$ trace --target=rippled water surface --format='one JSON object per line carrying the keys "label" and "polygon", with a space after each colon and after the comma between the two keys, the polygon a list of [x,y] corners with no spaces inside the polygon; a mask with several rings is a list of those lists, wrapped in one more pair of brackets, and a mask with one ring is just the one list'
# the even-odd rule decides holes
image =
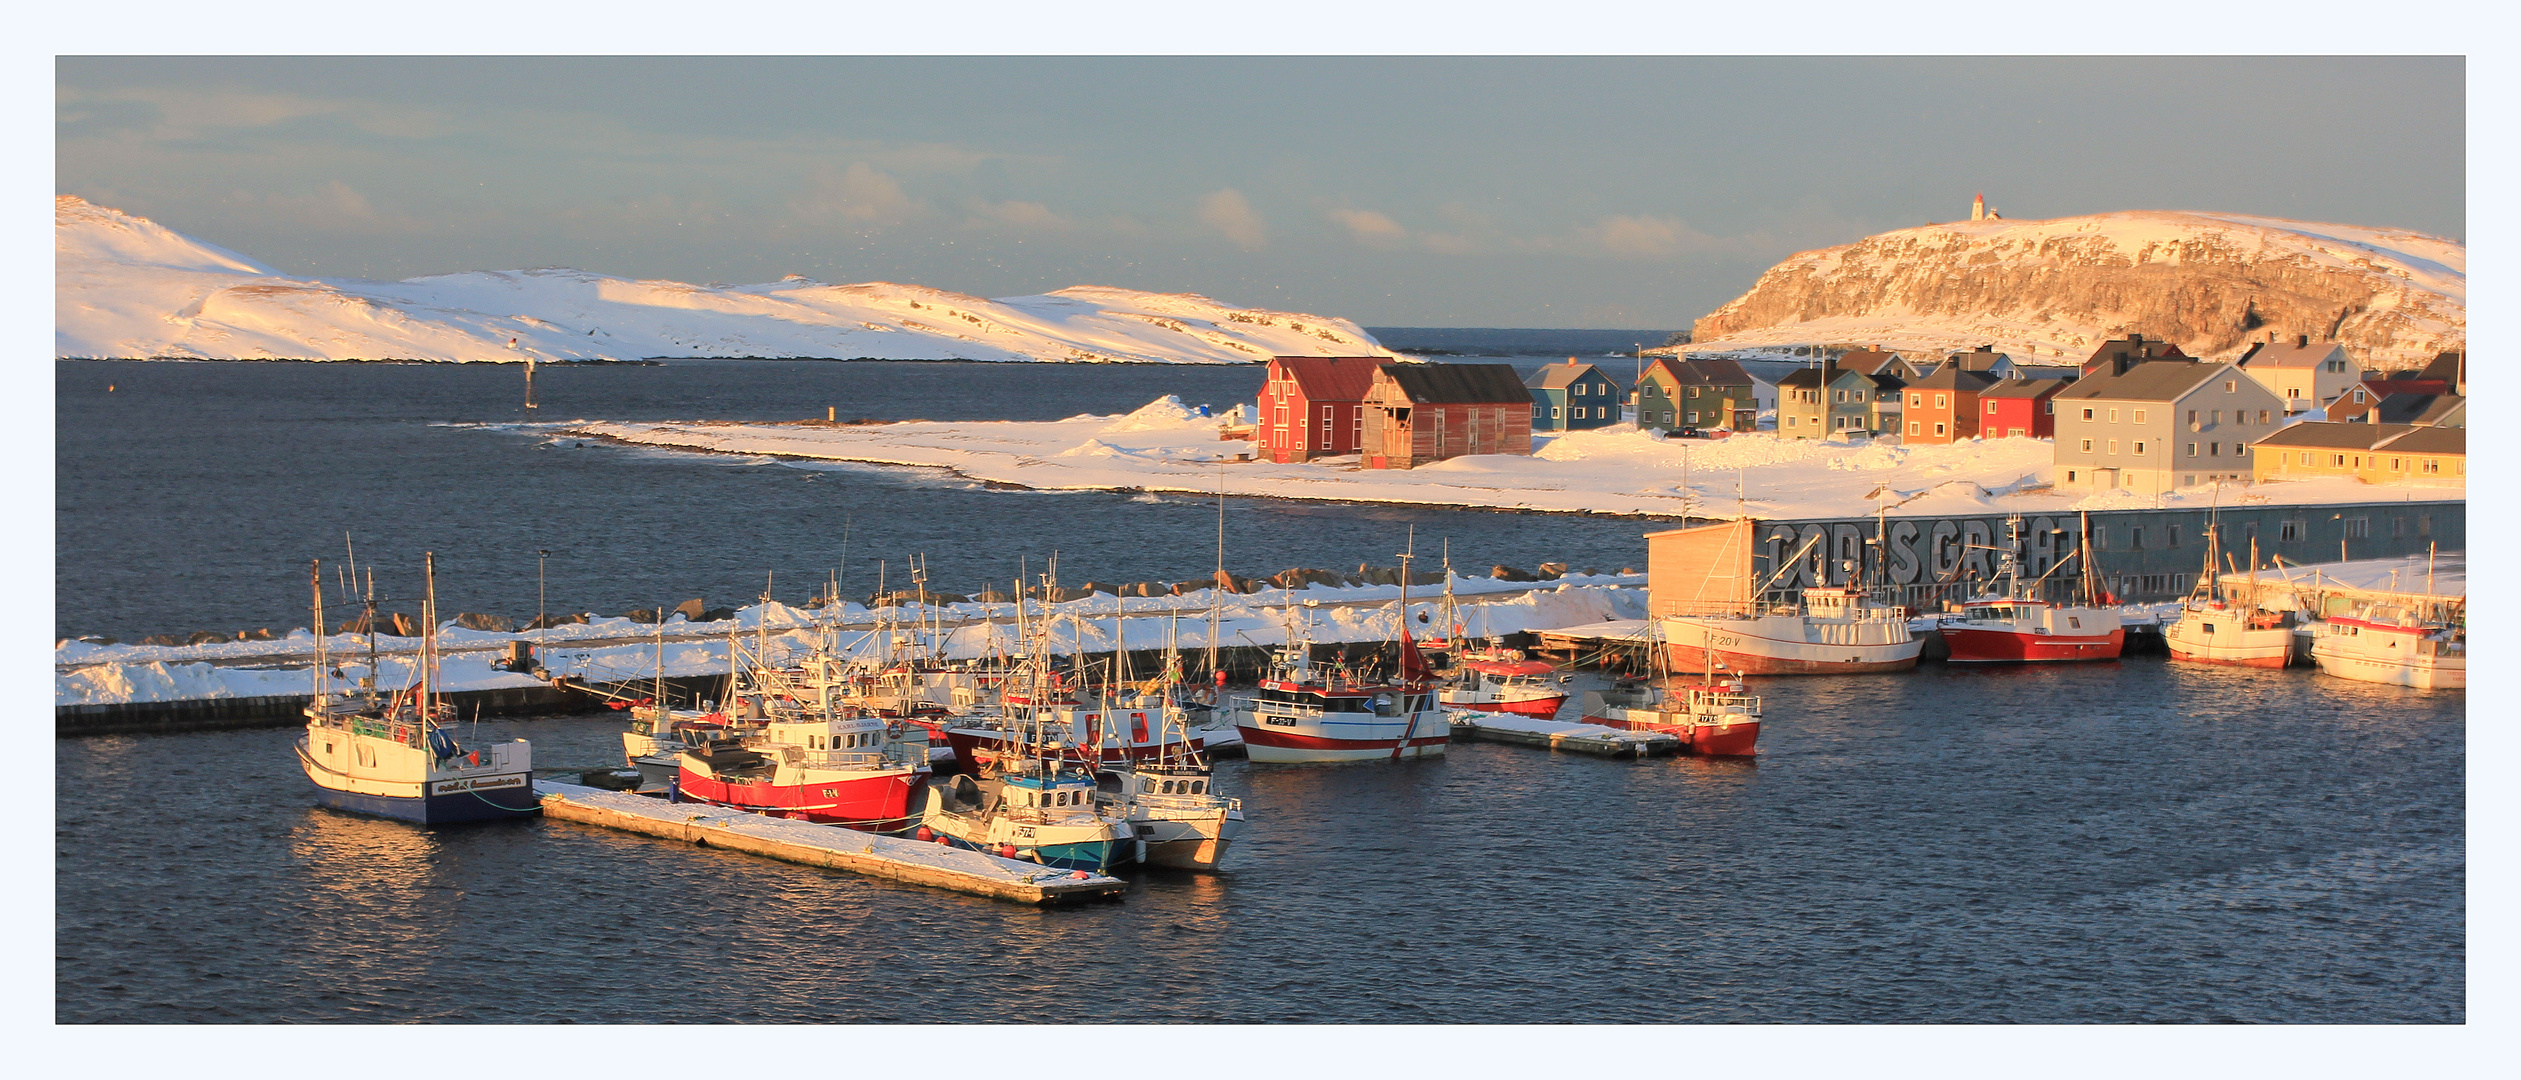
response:
{"label": "rippled water surface", "polygon": [[[1765,681],[1769,718],[1757,764],[1681,759],[1623,763],[1478,743],[1425,763],[1328,767],[1223,765],[1221,785],[1245,799],[1253,829],[1222,875],[1142,873],[1121,903],[1042,911],[549,820],[430,831],[318,809],[290,761],[291,730],[59,741],[56,1012],[60,1022],[811,1020],[2337,1022],[2461,1022],[2465,981],[2462,696],[2367,686],[2304,673],[2204,669],[2143,658],[2116,665]],[[543,765],[595,765],[619,749],[611,720],[584,718],[484,724],[482,737],[529,737]]]}

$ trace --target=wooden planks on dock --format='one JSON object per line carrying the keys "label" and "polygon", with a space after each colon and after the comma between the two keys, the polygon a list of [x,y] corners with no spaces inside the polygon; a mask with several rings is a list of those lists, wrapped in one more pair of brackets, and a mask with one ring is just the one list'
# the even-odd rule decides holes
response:
{"label": "wooden planks on dock", "polygon": [[537,779],[544,816],[916,884],[1023,903],[1048,904],[1119,897],[1127,882],[1100,874],[1079,878],[1070,872],[930,842],[884,836],[827,825],[777,818],[700,803],[670,803],[662,799]]}
{"label": "wooden planks on dock", "polygon": [[1452,721],[1455,739],[1509,743],[1611,758],[1638,758],[1678,754],[1681,749],[1681,739],[1668,733],[1633,731],[1592,724],[1571,723],[1492,713],[1463,712],[1454,714]]}

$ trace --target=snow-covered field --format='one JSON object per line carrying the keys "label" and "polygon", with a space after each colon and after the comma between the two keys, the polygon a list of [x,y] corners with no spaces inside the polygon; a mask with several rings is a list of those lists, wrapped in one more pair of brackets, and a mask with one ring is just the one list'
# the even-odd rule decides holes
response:
{"label": "snow-covered field", "polygon": [[[978,481],[1051,490],[1127,490],[1270,497],[1653,516],[1749,514],[1761,518],[1866,517],[1883,497],[1898,515],[2152,507],[2157,500],[2125,491],[2095,495],[2050,489],[2051,442],[2013,437],[1909,448],[1893,437],[1854,444],[1746,433],[1719,440],[1678,439],[1624,425],[1537,439],[1533,456],[1466,456],[1411,470],[1358,470],[1355,457],[1288,465],[1228,460],[1252,444],[1217,439],[1218,425],[1168,396],[1125,416],[1080,416],[1050,422],[918,422],[842,427],[807,424],[573,422],[549,437],[564,443],[591,436],[645,447],[942,468]],[[2161,497],[2160,506],[2263,501],[2306,503],[2462,499],[2464,488],[2396,489],[2340,481],[2181,490]]]}
{"label": "snow-covered field", "polygon": [[[302,628],[285,639],[182,646],[97,645],[69,639],[56,644],[56,705],[296,695],[309,693],[315,640]],[[1320,586],[1217,596],[1221,646],[1268,646],[1285,643],[1290,613],[1299,636],[1323,643],[1386,640],[1392,635],[1398,586]],[[1466,633],[1484,637],[1644,616],[1643,577],[1603,574],[1535,584],[1458,577],[1454,583]],[[1049,614],[1052,651],[1109,652],[1116,642],[1116,615],[1125,615],[1117,640],[1132,650],[1162,650],[1170,638],[1187,652],[1206,648],[1210,590],[1179,597],[1123,598],[1104,595],[1056,604],[1031,604],[1032,618]],[[493,648],[518,640],[547,642],[540,655],[547,669],[591,683],[631,681],[656,675],[660,661],[656,626],[602,617],[541,632],[491,633],[446,626],[440,635],[444,649]],[[727,668],[726,635],[769,630],[774,658],[804,654],[821,632],[815,612],[773,603],[741,609],[734,619],[713,623],[668,622],[661,652],[665,675],[722,674]],[[1013,603],[944,605],[934,613],[945,628],[939,647],[952,659],[1016,650]],[[441,663],[441,689],[454,691],[541,685],[530,676],[493,669],[488,651],[449,655]],[[840,611],[836,646],[851,655],[875,655],[883,646],[872,613],[853,603]],[[411,683],[411,639],[382,638],[378,686],[397,689]],[[366,674],[364,636],[330,635],[329,654],[349,681]],[[1411,596],[1414,634],[1440,630],[1440,586],[1413,586]],[[921,608],[896,608],[898,620],[917,620]]]}
{"label": "snow-covered field", "polygon": [[294,276],[134,216],[60,195],[56,212],[56,357],[65,358],[537,360],[705,357],[1030,361],[1244,363],[1281,355],[1392,356],[1350,320],[1232,306],[1199,296],[1081,285],[1038,296],[990,300],[927,287],[883,282],[833,285],[794,276],[766,284],[733,285],[631,280],[569,268],[457,273],[388,282]]}

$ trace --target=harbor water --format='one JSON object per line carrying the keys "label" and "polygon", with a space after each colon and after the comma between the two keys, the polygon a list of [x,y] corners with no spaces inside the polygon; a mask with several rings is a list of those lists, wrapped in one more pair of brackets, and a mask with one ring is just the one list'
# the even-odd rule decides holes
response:
{"label": "harbor water", "polygon": [[[550,820],[431,830],[320,810],[291,757],[294,729],[56,740],[55,1020],[68,1023],[816,1021],[2075,1022],[2459,1023],[2466,1018],[2464,696],[2144,657],[2106,664],[1759,681],[1768,715],[1756,761],[1611,761],[1484,743],[1405,765],[1219,767],[1253,824],[1220,875],[1136,872],[1123,902],[1045,911]],[[536,549],[549,549],[553,611],[749,599],[774,569],[781,599],[799,599],[849,547],[850,584],[872,590],[874,560],[928,553],[942,588],[974,587],[1058,549],[1065,580],[1196,578],[1214,561],[1215,506],[1187,500],[995,490],[936,474],[561,445],[519,416],[517,369],[367,365],[62,363],[57,370],[57,624],[65,634],[302,626],[305,558],[334,556],[349,529],[384,583],[436,549],[445,609],[531,614]],[[1258,370],[735,363],[546,369],[541,422],[585,418],[987,417],[1032,419],[1131,409],[1167,392],[1225,407],[1257,388]],[[1229,508],[1228,564],[1241,572],[1390,561],[1408,524],[1467,563],[1642,565],[1645,522],[1240,500]],[[618,714],[480,724],[475,739],[529,738],[546,769],[619,763]]]}

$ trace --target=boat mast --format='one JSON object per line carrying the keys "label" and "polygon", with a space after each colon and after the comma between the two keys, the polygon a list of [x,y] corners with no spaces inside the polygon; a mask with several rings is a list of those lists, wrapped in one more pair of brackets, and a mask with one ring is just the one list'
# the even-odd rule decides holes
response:
{"label": "boat mast", "polygon": [[1225,577],[1224,560],[1226,496],[1224,471],[1221,463],[1219,485],[1215,576],[1211,582],[1207,635],[1207,667],[1212,684],[1217,684],[1219,668],[1219,645],[1222,583]]}
{"label": "boat mast", "polygon": [[424,552],[424,577],[422,661],[419,700],[421,715],[420,729],[425,730],[434,724],[437,674],[437,614],[434,587],[434,552]]}
{"label": "boat mast", "polygon": [[325,706],[328,687],[326,674],[328,665],[325,643],[325,622],[319,559],[311,560],[311,579],[313,598],[313,634],[314,638],[313,703],[319,710]]}

